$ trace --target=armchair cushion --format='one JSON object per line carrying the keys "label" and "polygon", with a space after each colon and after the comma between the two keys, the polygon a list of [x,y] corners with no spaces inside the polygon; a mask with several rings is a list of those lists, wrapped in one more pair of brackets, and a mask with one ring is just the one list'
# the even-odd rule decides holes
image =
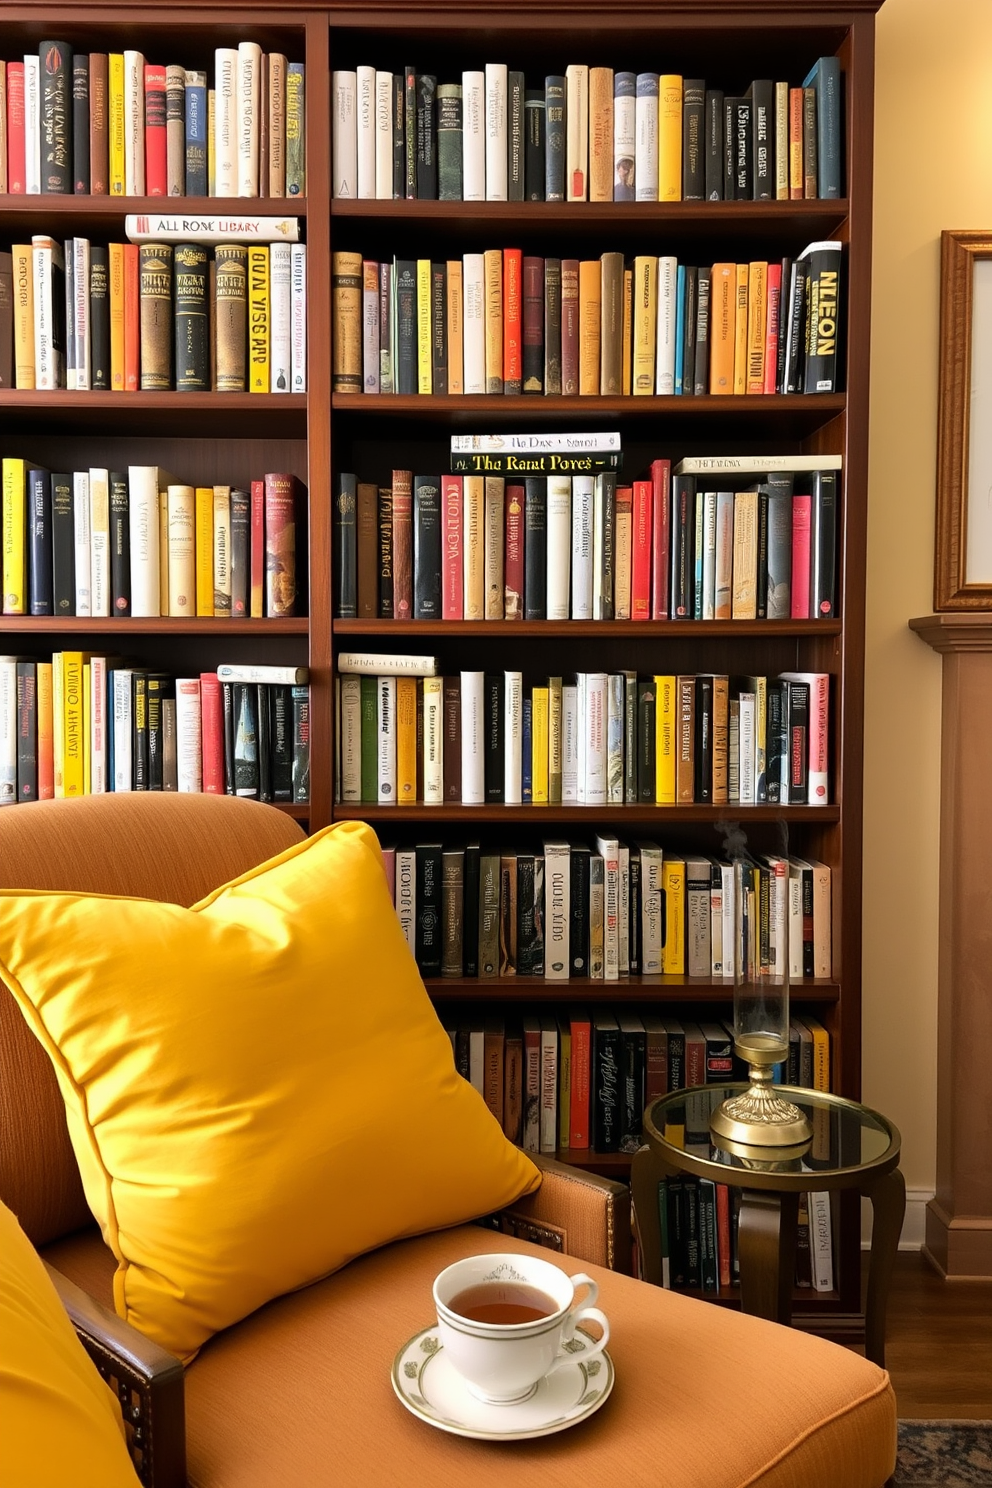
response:
{"label": "armchair cushion", "polygon": [[55,1064],[87,1199],[118,1262],[114,1291],[116,1311],[153,1340],[188,1360],[208,1337],[273,1298],[323,1277],[370,1248],[502,1208],[541,1182],[535,1166],[506,1140],[478,1094],[455,1071],[449,1042],[430,1004],[389,898],[376,837],[364,823],[342,823],[296,845],[187,908],[145,900],[73,894],[0,892],[0,973]]}

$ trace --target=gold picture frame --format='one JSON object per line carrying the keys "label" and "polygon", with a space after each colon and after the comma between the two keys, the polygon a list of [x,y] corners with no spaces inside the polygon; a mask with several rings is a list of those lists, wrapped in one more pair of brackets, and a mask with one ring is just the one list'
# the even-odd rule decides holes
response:
{"label": "gold picture frame", "polygon": [[992,610],[992,230],[944,231],[941,236],[941,299],[934,608],[938,610]]}

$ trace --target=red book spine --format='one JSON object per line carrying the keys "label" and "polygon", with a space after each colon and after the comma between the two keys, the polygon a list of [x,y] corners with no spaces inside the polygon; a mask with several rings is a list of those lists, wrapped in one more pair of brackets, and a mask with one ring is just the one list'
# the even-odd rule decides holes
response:
{"label": "red book spine", "polygon": [[571,1019],[571,1076],[569,1129],[570,1133],[569,1148],[589,1150],[590,1145],[590,1120],[589,1097],[591,1078],[591,1035],[589,1019]]}
{"label": "red book spine", "polygon": [[462,496],[462,477],[449,474],[442,479],[443,531],[444,537],[442,583],[442,619],[459,620],[463,618]]}
{"label": "red book spine", "polygon": [[651,619],[669,619],[669,555],[670,533],[670,493],[671,473],[670,460],[658,459],[651,463],[651,473],[653,501],[652,567]]}
{"label": "red book spine", "polygon": [[524,349],[523,363],[523,393],[540,393],[544,391],[544,312],[545,306],[544,283],[544,258],[528,256],[523,258],[523,338]]}
{"label": "red book spine", "polygon": [[413,558],[412,509],[412,472],[394,470],[392,474],[393,506],[393,574],[394,618],[408,621],[412,618]]}
{"label": "red book spine", "polygon": [[791,618],[808,620],[810,601],[810,543],[811,521],[811,495],[794,495],[793,499],[791,603]]}
{"label": "red book spine", "polygon": [[729,1190],[726,1184],[716,1184],[717,1231],[717,1245],[719,1286],[728,1288],[731,1284],[731,1246],[729,1204]]}
{"label": "red book spine", "polygon": [[562,394],[568,396],[578,395],[579,390],[579,306],[578,289],[579,269],[578,260],[562,260],[561,328],[562,348]]}
{"label": "red book spine", "polygon": [[259,479],[251,481],[250,531],[250,618],[264,618],[265,556],[264,488],[264,480]]}
{"label": "red book spine", "polygon": [[25,194],[25,115],[24,62],[8,62],[7,67],[7,161],[8,183],[7,189],[10,194]]}
{"label": "red book spine", "polygon": [[638,480],[633,483],[633,518],[631,592],[631,620],[636,621],[645,621],[651,618],[651,552],[653,537],[653,488],[650,480]]}
{"label": "red book spine", "polygon": [[264,480],[265,573],[265,613],[267,617],[292,617],[295,613],[296,589],[295,478],[291,473],[265,473]]}
{"label": "red book spine", "polygon": [[140,384],[140,318],[139,250],[137,244],[124,244],[124,368],[125,374],[124,391],[137,392]]}
{"label": "red book spine", "polygon": [[146,64],[144,70],[145,106],[145,161],[146,195],[151,196],[167,196],[166,76],[165,65]]}
{"label": "red book spine", "polygon": [[503,304],[504,308],[503,331],[503,366],[504,394],[521,395],[523,383],[523,334],[522,249],[505,249],[503,256]]}
{"label": "red book spine", "polygon": [[764,365],[764,382],[763,393],[768,394],[775,394],[777,387],[778,349],[781,317],[782,263],[769,263],[767,270],[766,301],[767,306]]}
{"label": "red book spine", "polygon": [[202,789],[204,793],[221,795],[225,793],[224,762],[224,734],[222,692],[221,685],[216,674],[207,673],[200,675],[201,722],[201,751]]}
{"label": "red book spine", "polygon": [[808,767],[810,805],[826,804],[828,797],[827,777],[828,773],[829,726],[829,674],[815,674],[810,684],[809,711],[809,758]]}
{"label": "red book spine", "polygon": [[519,620],[523,618],[524,564],[524,518],[525,488],[518,484],[507,484],[505,495],[504,620]]}

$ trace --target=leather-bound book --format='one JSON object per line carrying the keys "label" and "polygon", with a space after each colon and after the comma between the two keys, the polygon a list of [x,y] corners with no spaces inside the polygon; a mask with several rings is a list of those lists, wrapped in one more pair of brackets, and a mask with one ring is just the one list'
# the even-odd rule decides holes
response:
{"label": "leather-bound book", "polygon": [[139,252],[140,320],[140,386],[142,391],[160,391],[172,389],[172,319],[173,251],[171,246],[159,244],[141,245]]}
{"label": "leather-bound book", "polygon": [[208,307],[208,254],[206,248],[196,244],[178,245],[174,251],[175,382],[177,391],[208,391],[210,386],[209,324]]}
{"label": "leather-bound book", "polygon": [[215,310],[216,340],[216,384],[218,392],[245,392],[247,388],[246,350],[247,346],[247,248],[236,245],[218,245],[214,251],[216,270]]}

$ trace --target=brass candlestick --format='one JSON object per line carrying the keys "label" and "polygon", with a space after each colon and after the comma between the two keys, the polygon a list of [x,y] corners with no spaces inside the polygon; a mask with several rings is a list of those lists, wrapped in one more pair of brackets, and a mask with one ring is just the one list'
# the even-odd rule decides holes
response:
{"label": "brass candlestick", "polygon": [[748,1063],[750,1084],[747,1090],[722,1102],[711,1117],[710,1128],[714,1136],[751,1147],[795,1147],[809,1141],[812,1135],[811,1123],[798,1107],[775,1092],[773,1084],[773,1066],[787,1057],[788,1044],[770,1033],[744,1033],[735,1037],[735,1052]]}

